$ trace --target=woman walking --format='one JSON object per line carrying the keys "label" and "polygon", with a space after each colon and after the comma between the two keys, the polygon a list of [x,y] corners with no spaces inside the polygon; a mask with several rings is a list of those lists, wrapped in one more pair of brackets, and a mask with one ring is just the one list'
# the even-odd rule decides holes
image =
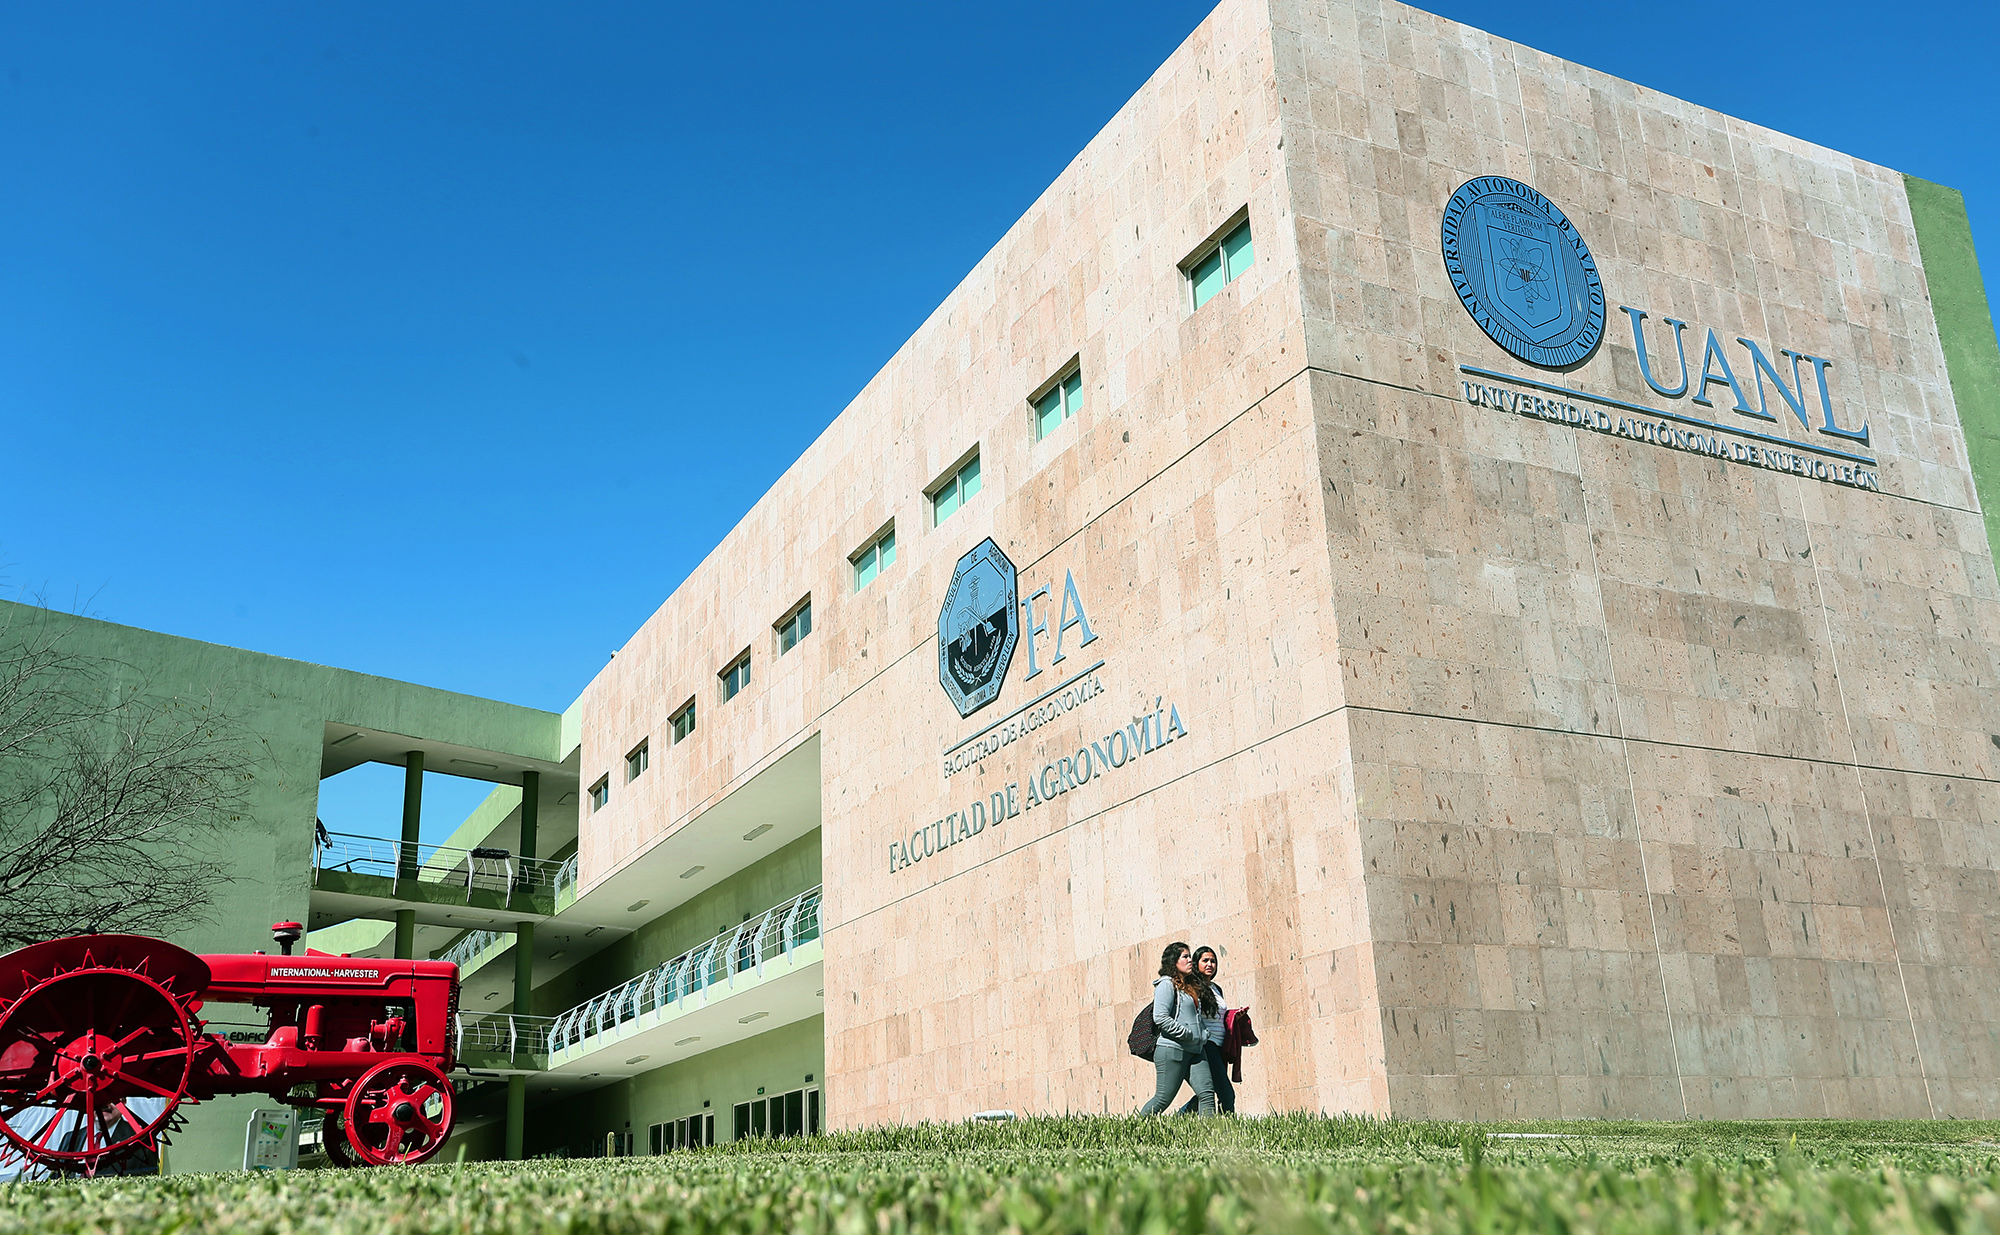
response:
{"label": "woman walking", "polygon": [[[1219,1112],[1232,1115],[1235,1110],[1235,1091],[1229,1078],[1223,1050],[1226,1024],[1226,996],[1215,980],[1220,963],[1215,949],[1204,945],[1193,951],[1194,978],[1206,988],[1204,1004],[1212,997],[1213,1012],[1203,1011],[1202,1020],[1204,1059],[1208,1065]],[[1197,1100],[1192,1098],[1176,1113],[1189,1114],[1196,1110]]]}
{"label": "woman walking", "polygon": [[1221,1015],[1213,996],[1198,979],[1188,944],[1176,941],[1163,951],[1159,975],[1154,985],[1153,1020],[1158,1035],[1153,1056],[1156,1068],[1156,1093],[1138,1112],[1143,1115],[1159,1114],[1169,1108],[1184,1082],[1193,1088],[1201,1116],[1213,1116],[1217,1109],[1210,1067],[1203,1049],[1203,1015]]}

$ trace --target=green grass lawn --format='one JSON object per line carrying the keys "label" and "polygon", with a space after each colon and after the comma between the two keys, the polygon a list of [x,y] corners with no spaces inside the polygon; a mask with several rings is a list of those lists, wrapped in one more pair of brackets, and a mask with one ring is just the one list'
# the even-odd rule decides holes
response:
{"label": "green grass lawn", "polygon": [[373,1235],[401,1232],[611,1233],[616,1232],[829,1232],[841,1235],[896,1235],[901,1232],[1097,1232],[1884,1231],[2000,1232],[2000,1124],[1984,1122],[1454,1125],[1287,1116],[1237,1121],[1042,1118],[995,1126],[930,1126],[862,1131],[805,1140],[745,1142],[656,1158],[498,1163],[0,1186],[0,1233],[158,1235],[201,1232]]}

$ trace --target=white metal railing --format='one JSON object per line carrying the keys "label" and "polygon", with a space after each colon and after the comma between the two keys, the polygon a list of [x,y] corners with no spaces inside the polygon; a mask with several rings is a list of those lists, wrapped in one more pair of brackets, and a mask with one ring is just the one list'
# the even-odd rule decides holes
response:
{"label": "white metal railing", "polygon": [[577,886],[580,860],[580,854],[575,854],[562,863],[554,878],[553,887],[559,905],[566,893],[573,893]]}
{"label": "white metal railing", "polygon": [[463,969],[473,960],[488,949],[502,942],[513,938],[513,932],[488,929],[480,929],[468,933],[434,958],[455,963]]}
{"label": "white metal railing", "polygon": [[500,1013],[460,1013],[455,1019],[455,1054],[462,1059],[468,1049],[484,1052],[503,1052],[511,1057],[549,1054],[551,1030],[558,1018]]}
{"label": "white metal railing", "polygon": [[715,987],[732,987],[739,973],[761,974],[762,965],[819,936],[819,909],[822,887],[816,886],[661,965],[554,1017],[547,1046],[551,1052],[566,1049],[646,1014],[664,1009],[698,995],[705,1001]]}
{"label": "white metal railing", "polygon": [[498,848],[464,849],[344,833],[321,833],[315,846],[313,864],[316,883],[320,872],[358,873],[385,877],[400,883],[413,877],[417,882],[453,886],[464,885],[468,902],[474,890],[556,893],[563,878],[574,884],[575,860],[568,862],[522,857]]}

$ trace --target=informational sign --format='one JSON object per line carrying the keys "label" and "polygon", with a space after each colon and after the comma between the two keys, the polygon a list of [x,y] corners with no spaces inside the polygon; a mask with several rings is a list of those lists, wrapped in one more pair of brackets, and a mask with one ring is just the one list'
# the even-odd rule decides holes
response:
{"label": "informational sign", "polygon": [[252,1111],[247,1127],[244,1163],[245,1170],[288,1170],[297,1168],[298,1152],[298,1113],[291,1108],[265,1109],[260,1108]]}

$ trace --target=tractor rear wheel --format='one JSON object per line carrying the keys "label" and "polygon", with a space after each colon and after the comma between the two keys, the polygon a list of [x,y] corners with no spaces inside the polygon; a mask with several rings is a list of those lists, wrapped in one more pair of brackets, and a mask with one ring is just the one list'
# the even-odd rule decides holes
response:
{"label": "tractor rear wheel", "polygon": [[94,1174],[112,1160],[141,1149],[157,1152],[159,1134],[172,1126],[176,1106],[186,1097],[197,1045],[188,1010],[182,1000],[140,968],[97,963],[86,954],[81,965],[30,977],[20,995],[0,1007],[0,1134],[27,1158],[58,1170]]}
{"label": "tractor rear wheel", "polygon": [[413,1165],[429,1159],[440,1149],[450,1132],[453,1114],[453,1096],[451,1080],[424,1060],[407,1058],[379,1064],[362,1075],[351,1088],[343,1114],[349,1144],[359,1161],[371,1165]]}
{"label": "tractor rear wheel", "polygon": [[328,1111],[324,1117],[321,1132],[322,1146],[331,1164],[336,1167],[347,1168],[361,1165],[347,1137],[345,1119],[340,1111]]}

